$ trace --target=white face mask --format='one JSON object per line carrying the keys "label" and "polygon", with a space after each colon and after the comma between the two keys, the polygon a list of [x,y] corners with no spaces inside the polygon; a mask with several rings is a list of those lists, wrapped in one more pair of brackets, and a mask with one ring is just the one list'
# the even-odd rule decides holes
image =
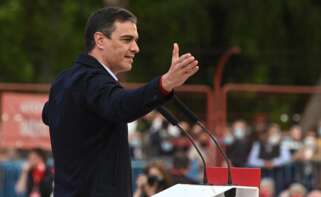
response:
{"label": "white face mask", "polygon": [[136,147],[140,147],[142,145],[142,141],[140,139],[136,138],[133,139],[129,142],[131,146]]}
{"label": "white face mask", "polygon": [[235,129],[234,134],[237,139],[243,139],[245,136],[245,129],[243,128],[238,127],[236,128]]}
{"label": "white face mask", "polygon": [[305,138],[304,141],[304,145],[311,148],[315,147],[316,141],[315,143],[315,138],[313,137],[309,136]]}
{"label": "white face mask", "polygon": [[281,139],[281,136],[278,134],[275,134],[271,135],[268,139],[268,141],[271,145],[275,145],[279,143]]}
{"label": "white face mask", "polygon": [[168,128],[168,132],[171,136],[175,137],[179,137],[180,135],[180,131],[176,126],[170,125]]}
{"label": "white face mask", "polygon": [[162,126],[162,119],[159,117],[157,117],[157,119],[156,117],[152,123],[152,128],[156,130],[160,129]]}

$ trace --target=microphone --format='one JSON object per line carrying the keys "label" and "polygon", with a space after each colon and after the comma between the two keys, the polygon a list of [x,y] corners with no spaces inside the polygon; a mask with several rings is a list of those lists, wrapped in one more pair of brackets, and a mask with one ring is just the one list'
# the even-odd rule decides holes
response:
{"label": "microphone", "polygon": [[207,134],[211,139],[214,144],[216,145],[224,159],[227,164],[228,172],[228,185],[232,185],[231,165],[226,153],[223,150],[221,146],[218,142],[214,135],[211,134],[209,130],[199,119],[176,95],[174,95],[173,98],[176,105],[190,120],[193,124],[196,124],[200,126]]}
{"label": "microphone", "polygon": [[157,108],[157,111],[162,114],[163,117],[167,120],[173,125],[179,128],[180,130],[180,131],[184,132],[186,136],[187,136],[189,140],[192,144],[193,146],[196,150],[202,161],[204,167],[203,172],[203,184],[205,184],[205,186],[208,182],[207,180],[206,167],[206,163],[204,158],[199,149],[195,143],[193,138],[190,134],[190,133],[185,130],[179,125],[179,121],[164,107],[161,106]]}

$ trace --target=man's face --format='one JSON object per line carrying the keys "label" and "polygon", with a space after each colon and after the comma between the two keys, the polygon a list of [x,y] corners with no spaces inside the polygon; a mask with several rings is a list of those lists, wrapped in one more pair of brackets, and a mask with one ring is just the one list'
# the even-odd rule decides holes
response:
{"label": "man's face", "polygon": [[114,23],[115,29],[109,38],[104,39],[103,46],[103,57],[104,61],[107,65],[115,74],[131,70],[131,69],[135,54],[139,53],[139,48],[137,44],[138,34],[136,24],[132,22],[128,21],[124,22],[119,22],[117,21]]}

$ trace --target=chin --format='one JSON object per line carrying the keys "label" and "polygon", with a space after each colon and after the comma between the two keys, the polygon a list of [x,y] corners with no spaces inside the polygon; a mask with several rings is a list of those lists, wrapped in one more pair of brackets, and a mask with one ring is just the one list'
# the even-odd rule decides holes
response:
{"label": "chin", "polygon": [[120,72],[126,72],[131,70],[132,69],[132,65],[125,65],[127,66],[122,66],[122,68]]}
{"label": "chin", "polygon": [[127,65],[125,67],[125,71],[130,71],[132,68],[132,64]]}

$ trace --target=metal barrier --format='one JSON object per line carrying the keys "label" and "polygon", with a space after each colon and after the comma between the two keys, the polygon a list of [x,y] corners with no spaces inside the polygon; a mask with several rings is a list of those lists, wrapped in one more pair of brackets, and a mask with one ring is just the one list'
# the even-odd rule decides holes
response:
{"label": "metal barrier", "polygon": [[[15,186],[20,174],[23,161],[7,161],[5,162],[0,162],[0,197],[26,197],[24,194],[20,195],[16,194],[15,190]],[[132,188],[134,192],[136,188],[136,179],[138,175],[142,173],[143,169],[147,163],[146,161],[139,161],[135,160],[137,161],[132,161]],[[47,162],[49,166],[53,166],[53,162],[51,159]]]}
{"label": "metal barrier", "polygon": [[142,173],[144,168],[147,164],[147,162],[142,160],[132,160],[131,164],[132,166],[132,191],[134,192],[136,189],[136,180],[138,176]]}
{"label": "metal barrier", "polygon": [[283,166],[270,169],[262,168],[262,179],[267,177],[273,179],[275,183],[275,189],[276,193],[280,193],[282,191],[286,189],[293,183],[300,183],[305,186],[308,191],[315,189],[321,189],[321,161],[308,161],[304,162],[294,162],[290,164]]}
{"label": "metal barrier", "polygon": [[[291,183],[297,182],[303,184],[308,190],[320,188],[321,190],[321,160],[316,162],[297,162],[289,164],[288,165],[271,169],[266,169],[262,168],[262,178],[267,177],[272,178],[275,182],[275,188],[277,193],[278,193],[288,188]],[[0,197],[25,197],[25,195],[17,195],[15,191],[15,185],[19,177],[21,170],[22,161],[11,161],[9,162],[0,162]],[[132,161],[132,167],[133,171],[132,182],[133,183],[132,188],[135,192],[136,183],[136,179],[139,174],[142,173],[143,168],[147,165],[147,161]]]}

